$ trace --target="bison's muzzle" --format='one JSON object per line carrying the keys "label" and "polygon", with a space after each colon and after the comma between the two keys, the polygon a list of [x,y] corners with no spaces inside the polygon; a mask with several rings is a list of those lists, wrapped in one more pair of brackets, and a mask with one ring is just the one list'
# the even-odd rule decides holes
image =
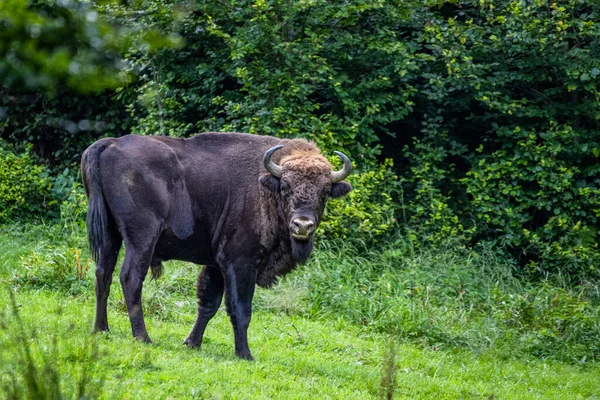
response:
{"label": "bison's muzzle", "polygon": [[314,220],[303,216],[292,220],[291,230],[291,234],[294,239],[303,241],[309,239],[314,232],[316,228]]}

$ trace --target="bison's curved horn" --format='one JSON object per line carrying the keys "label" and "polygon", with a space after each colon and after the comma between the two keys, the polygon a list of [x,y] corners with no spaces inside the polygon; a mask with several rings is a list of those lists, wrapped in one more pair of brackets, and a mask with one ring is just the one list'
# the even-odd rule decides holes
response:
{"label": "bison's curved horn", "polygon": [[340,158],[343,162],[343,168],[338,171],[331,171],[331,179],[333,183],[339,182],[345,179],[349,175],[352,170],[352,163],[348,157],[339,151],[334,151]]}
{"label": "bison's curved horn", "polygon": [[269,149],[265,154],[263,160],[264,166],[269,173],[277,178],[281,178],[282,174],[282,167],[274,163],[271,159],[272,154],[283,147],[282,145],[278,145]]}

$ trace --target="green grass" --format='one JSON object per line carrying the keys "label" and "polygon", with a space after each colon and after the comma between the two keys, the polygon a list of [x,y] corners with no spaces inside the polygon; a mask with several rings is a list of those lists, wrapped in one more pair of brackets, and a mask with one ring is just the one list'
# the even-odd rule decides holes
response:
{"label": "green grass", "polygon": [[[93,305],[89,298],[72,298],[46,291],[19,292],[17,300],[27,331],[36,331],[29,343],[38,359],[52,347],[53,339],[58,337],[56,365],[60,375],[68,377],[63,384],[65,392],[73,392],[85,353],[91,342],[97,346],[99,355],[89,372],[91,381],[102,381],[103,398],[214,398],[374,398],[378,396],[382,372],[381,365],[387,337],[375,334],[368,335],[342,321],[333,320],[325,323],[291,315],[259,311],[254,315],[250,332],[251,346],[258,361],[248,362],[237,360],[233,353],[231,326],[224,312],[220,312],[210,324],[202,351],[184,348],[182,342],[193,323],[194,308],[188,305],[178,318],[171,321],[148,318],[148,328],[155,342],[151,345],[140,344],[131,338],[128,319],[124,313],[111,310],[112,332],[91,337],[89,332],[93,316]],[[493,357],[475,355],[467,351],[436,351],[405,343],[397,346],[398,382],[396,392],[399,398],[487,398],[493,394],[498,398],[589,398],[598,395],[597,382],[600,375],[600,367],[579,367],[535,360],[503,361]],[[14,346],[13,337],[5,330],[0,339],[4,370],[19,370],[19,360],[11,350]]]}
{"label": "green grass", "polygon": [[[396,381],[393,398],[454,399],[472,398],[553,399],[599,398],[600,365],[589,356],[584,363],[557,354],[552,345],[542,357],[519,343],[537,332],[545,308],[533,299],[520,308],[516,306],[531,290],[512,277],[510,265],[492,256],[474,255],[442,249],[437,253],[405,253],[400,245],[362,253],[349,246],[323,247],[312,262],[286,279],[273,290],[258,290],[248,339],[256,362],[241,361],[234,357],[232,329],[224,309],[210,322],[201,351],[189,349],[181,344],[193,325],[196,312],[194,288],[198,267],[184,263],[166,263],[166,275],[157,282],[146,282],[144,293],[146,320],[153,344],[147,345],[133,341],[119,285],[114,281],[109,306],[110,334],[90,335],[94,315],[93,270],[81,280],[74,278],[74,265],[67,283],[54,282],[51,271],[63,274],[64,264],[72,264],[72,249],[86,246],[80,236],[69,237],[57,227],[23,227],[0,231],[0,279],[5,287],[0,290],[0,391],[0,398],[10,398],[10,388],[17,388],[17,398],[28,398],[26,365],[20,338],[31,351],[38,380],[52,389],[52,377],[56,375],[56,386],[65,398],[77,398],[82,376],[90,398],[224,398],[228,399],[379,398],[389,352],[389,337],[394,337]],[[533,303],[533,317],[519,317],[504,327],[486,326],[507,317],[503,313],[527,309]],[[563,344],[579,355],[578,345],[590,348],[582,335],[563,339]],[[9,300],[8,290],[14,292],[24,331],[19,328]],[[583,319],[593,307],[581,309],[559,309]],[[550,288],[552,299],[560,289]],[[533,291],[541,298],[542,286]],[[467,288],[457,301],[462,286]],[[545,332],[547,339],[557,338]]]}

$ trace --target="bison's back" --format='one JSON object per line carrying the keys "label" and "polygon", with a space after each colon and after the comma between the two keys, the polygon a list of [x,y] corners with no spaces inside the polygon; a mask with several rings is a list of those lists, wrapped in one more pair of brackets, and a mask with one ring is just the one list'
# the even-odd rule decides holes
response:
{"label": "bison's back", "polygon": [[157,225],[161,227],[170,227],[179,238],[189,237],[193,231],[193,220],[190,197],[185,188],[184,170],[173,149],[163,141],[148,137],[129,135],[113,141],[101,154],[99,162],[99,172],[103,194],[109,209],[118,224],[125,232],[121,232],[124,237],[138,237],[151,236],[157,233],[145,231],[157,229]]}

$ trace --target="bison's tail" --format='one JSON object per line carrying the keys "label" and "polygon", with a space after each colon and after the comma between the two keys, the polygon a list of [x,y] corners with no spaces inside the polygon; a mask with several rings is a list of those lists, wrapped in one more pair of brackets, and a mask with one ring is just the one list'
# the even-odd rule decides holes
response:
{"label": "bison's tail", "polygon": [[162,276],[164,272],[164,268],[162,263],[160,262],[153,263],[150,264],[151,270],[151,278],[152,280],[156,280]]}
{"label": "bison's tail", "polygon": [[90,247],[92,257],[97,263],[100,250],[103,246],[108,232],[108,220],[106,204],[100,183],[99,164],[99,157],[109,144],[105,140],[101,140],[92,145],[83,153],[81,163],[81,169],[83,181],[88,199],[87,228]]}

